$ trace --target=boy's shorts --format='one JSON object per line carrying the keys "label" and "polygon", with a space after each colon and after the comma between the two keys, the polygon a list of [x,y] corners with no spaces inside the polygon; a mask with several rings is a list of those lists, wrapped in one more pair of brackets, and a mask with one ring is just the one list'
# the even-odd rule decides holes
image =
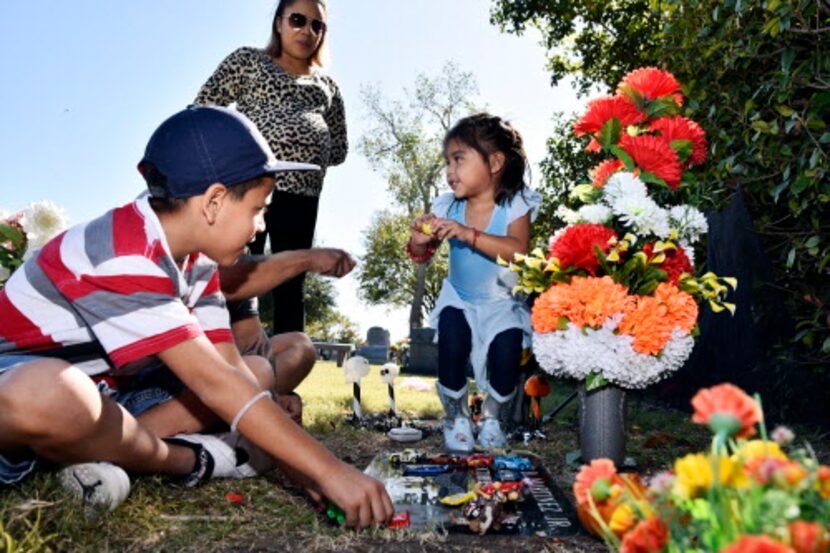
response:
{"label": "boy's shorts", "polygon": [[[124,381],[120,381],[118,387],[113,387],[113,381],[106,378],[93,378],[101,394],[108,397],[121,405],[134,416],[138,415],[178,395],[184,388],[183,383],[166,367],[160,365],[146,368],[136,376]],[[12,459],[0,453],[0,484],[12,484],[20,481],[35,469],[41,460],[32,452],[21,454]],[[36,355],[0,355],[0,375],[26,363],[36,361],[43,358]]]}

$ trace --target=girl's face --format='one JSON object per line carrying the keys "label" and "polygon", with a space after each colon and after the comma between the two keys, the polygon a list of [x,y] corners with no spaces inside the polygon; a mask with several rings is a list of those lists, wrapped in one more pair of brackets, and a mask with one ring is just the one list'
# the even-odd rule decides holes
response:
{"label": "girl's face", "polygon": [[447,163],[447,180],[456,198],[465,198],[477,195],[493,188],[494,181],[490,166],[482,155],[476,150],[464,143],[456,140],[450,140],[445,151]]}
{"label": "girl's face", "polygon": [[298,60],[308,61],[320,45],[326,31],[326,16],[324,8],[315,0],[297,0],[285,7],[282,16],[277,18],[276,24],[281,43],[282,54]]}

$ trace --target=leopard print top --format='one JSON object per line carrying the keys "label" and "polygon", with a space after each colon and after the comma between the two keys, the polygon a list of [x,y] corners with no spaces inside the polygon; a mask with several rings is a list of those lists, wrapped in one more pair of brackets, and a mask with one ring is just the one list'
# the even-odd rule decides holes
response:
{"label": "leopard print top", "polygon": [[276,65],[264,51],[250,47],[243,47],[233,52],[223,61],[202,87],[194,103],[201,105],[218,105],[225,106],[235,103],[238,110],[250,118],[266,139],[278,159],[319,164],[323,171],[284,172],[276,174],[276,190],[310,196],[320,196],[326,168],[344,162],[348,148],[345,114],[342,96],[333,79],[318,72],[307,75],[290,75]]}

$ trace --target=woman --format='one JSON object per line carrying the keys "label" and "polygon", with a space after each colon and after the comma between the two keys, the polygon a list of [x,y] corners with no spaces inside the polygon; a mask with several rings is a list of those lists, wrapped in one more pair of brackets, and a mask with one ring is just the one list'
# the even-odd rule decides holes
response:
{"label": "woman", "polygon": [[[318,164],[322,171],[286,172],[279,175],[270,208],[265,216],[266,228],[251,245],[252,253],[263,254],[266,234],[270,237],[271,252],[309,248],[312,244],[322,186],[326,168],[344,162],[348,147],[343,99],[334,80],[318,71],[327,33],[326,8],[324,0],[280,0],[273,19],[271,41],[265,49],[243,47],[230,54],[220,65],[200,90],[194,103],[226,105],[233,103],[256,124],[279,159]],[[274,289],[273,333],[302,331],[304,326],[303,273]]]}

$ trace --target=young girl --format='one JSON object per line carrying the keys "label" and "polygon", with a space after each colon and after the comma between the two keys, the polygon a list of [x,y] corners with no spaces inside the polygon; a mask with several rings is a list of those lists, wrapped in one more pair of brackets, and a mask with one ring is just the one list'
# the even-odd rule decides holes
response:
{"label": "young girl", "polygon": [[430,319],[430,325],[438,328],[439,372],[438,392],[445,410],[444,435],[446,445],[449,450],[470,451],[475,443],[467,402],[466,365],[471,361],[479,390],[489,393],[482,407],[482,418],[478,433],[478,443],[485,449],[505,446],[506,438],[500,424],[500,410],[515,396],[522,348],[530,344],[531,329],[529,311],[525,303],[511,296],[517,276],[495,262],[497,257],[512,261],[514,254],[527,252],[532,221],[541,202],[540,194],[526,188],[524,180],[527,163],[521,137],[510,124],[498,117],[483,113],[462,119],[449,132],[444,141],[448,183],[453,192],[440,195],[433,203],[433,211],[413,221],[407,250],[415,261],[427,262],[441,241],[450,240],[449,273]]}

